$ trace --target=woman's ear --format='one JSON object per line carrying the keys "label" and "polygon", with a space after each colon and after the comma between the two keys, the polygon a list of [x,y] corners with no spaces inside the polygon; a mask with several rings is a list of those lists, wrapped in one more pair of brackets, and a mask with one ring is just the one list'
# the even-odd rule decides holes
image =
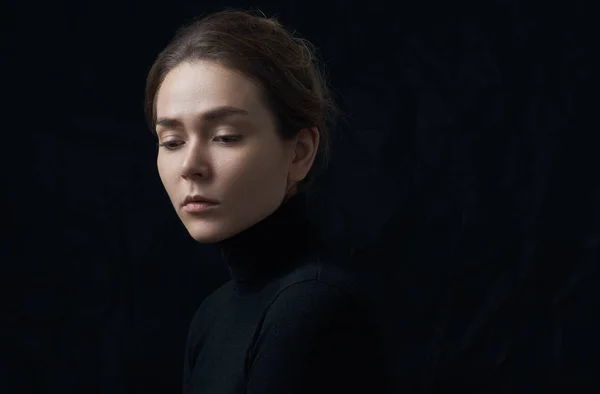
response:
{"label": "woman's ear", "polygon": [[301,129],[295,140],[295,145],[293,149],[292,161],[291,161],[288,174],[288,185],[297,183],[301,181],[306,177],[314,162],[318,149],[320,138],[320,134],[317,126]]}

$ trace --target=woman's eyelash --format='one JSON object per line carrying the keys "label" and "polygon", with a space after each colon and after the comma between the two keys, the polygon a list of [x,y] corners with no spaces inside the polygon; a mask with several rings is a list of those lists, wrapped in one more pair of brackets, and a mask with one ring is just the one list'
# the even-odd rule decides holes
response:
{"label": "woman's eyelash", "polygon": [[157,143],[157,146],[162,147],[164,147],[169,150],[172,150],[176,148],[169,144],[171,144],[175,142],[173,141],[166,141],[168,142],[161,143]]}
{"label": "woman's eyelash", "polygon": [[238,135],[226,135],[222,136],[218,136],[214,138],[216,139],[225,140],[224,143],[232,143],[241,140],[242,136]]}
{"label": "woman's eyelash", "polygon": [[[238,142],[242,139],[242,135],[225,135],[223,136],[219,136],[215,137],[215,140],[220,140],[224,144],[229,145],[227,144],[232,144]],[[164,147],[169,150],[173,150],[177,148],[177,146],[179,146],[176,141],[168,141],[161,143],[157,143],[157,146],[162,147]]]}

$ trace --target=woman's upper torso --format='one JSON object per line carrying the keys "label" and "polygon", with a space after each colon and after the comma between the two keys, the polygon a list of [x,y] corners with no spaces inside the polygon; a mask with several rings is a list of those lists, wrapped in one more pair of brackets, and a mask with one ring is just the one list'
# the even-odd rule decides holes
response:
{"label": "woman's upper torso", "polygon": [[192,321],[185,353],[184,376],[184,394],[287,393],[317,393],[382,392],[386,377],[381,350],[361,298],[356,274],[335,264],[334,255],[326,251],[317,239],[307,219],[305,195],[298,195],[285,202],[271,215],[254,226],[219,244],[233,279],[222,286],[203,301]]}

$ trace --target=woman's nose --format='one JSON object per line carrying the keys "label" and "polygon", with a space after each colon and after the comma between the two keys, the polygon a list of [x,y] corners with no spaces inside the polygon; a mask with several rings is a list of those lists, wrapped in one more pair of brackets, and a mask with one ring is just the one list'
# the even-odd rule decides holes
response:
{"label": "woman's nose", "polygon": [[182,168],[182,177],[190,177],[197,176],[208,177],[210,170],[210,156],[208,150],[197,143],[189,143],[183,155]]}

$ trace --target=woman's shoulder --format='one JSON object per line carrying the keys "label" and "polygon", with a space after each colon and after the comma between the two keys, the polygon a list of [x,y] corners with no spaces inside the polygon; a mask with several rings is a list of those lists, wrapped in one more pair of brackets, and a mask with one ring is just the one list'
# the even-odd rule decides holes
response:
{"label": "woman's shoulder", "polygon": [[321,257],[317,257],[289,272],[278,280],[277,288],[273,295],[270,308],[275,310],[280,305],[282,309],[289,305],[298,305],[305,303],[305,307],[324,308],[328,305],[334,305],[354,303],[360,298],[362,286],[359,274],[350,268],[342,266]]}
{"label": "woman's shoulder", "polygon": [[280,291],[291,286],[298,286],[301,288],[307,288],[311,286],[310,282],[318,282],[322,287],[329,288],[331,292],[335,292],[334,288],[348,295],[364,291],[365,288],[371,288],[378,285],[373,282],[377,279],[374,274],[370,274],[361,270],[354,266],[351,249],[340,246],[322,246],[305,258],[304,262],[278,279]]}
{"label": "woman's shoulder", "polygon": [[263,343],[277,341],[287,338],[291,341],[296,341],[301,344],[336,330],[345,330],[349,327],[368,327],[368,314],[354,283],[355,277],[353,272],[345,268],[328,265],[311,264],[302,267],[281,282],[280,287],[264,310],[257,329],[259,335],[258,342]]}
{"label": "woman's shoulder", "polygon": [[346,312],[356,308],[351,294],[336,284],[326,281],[322,281],[312,276],[302,280],[296,280],[281,287],[279,291],[272,297],[271,301],[263,311],[261,332],[274,330],[277,332],[292,327],[302,333],[316,332],[323,322],[339,320],[339,314],[352,315]]}
{"label": "woman's shoulder", "polygon": [[213,318],[215,315],[220,313],[226,305],[227,301],[230,299],[233,292],[233,280],[228,280],[210,293],[201,301],[194,314],[191,323],[192,326],[196,325],[203,320]]}

